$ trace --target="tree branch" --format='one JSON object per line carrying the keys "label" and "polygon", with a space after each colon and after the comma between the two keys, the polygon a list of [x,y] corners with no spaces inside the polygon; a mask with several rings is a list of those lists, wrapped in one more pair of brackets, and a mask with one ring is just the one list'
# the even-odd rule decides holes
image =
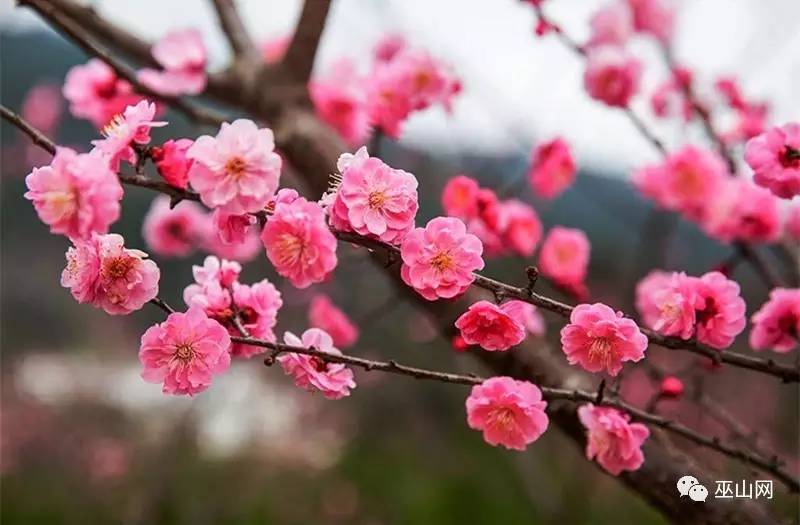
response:
{"label": "tree branch", "polygon": [[310,77],[322,33],[330,6],[330,0],[305,0],[299,20],[291,43],[282,62],[292,73],[296,80],[303,83],[307,82]]}
{"label": "tree branch", "polygon": [[241,59],[252,64],[259,63],[258,52],[252,39],[249,35],[240,16],[235,4],[235,0],[213,0],[214,7],[221,27],[232,49],[236,59]]}

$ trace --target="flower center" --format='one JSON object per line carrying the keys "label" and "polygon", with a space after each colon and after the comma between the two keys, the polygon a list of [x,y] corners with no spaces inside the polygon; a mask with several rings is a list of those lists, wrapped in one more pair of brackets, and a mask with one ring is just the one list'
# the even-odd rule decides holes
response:
{"label": "flower center", "polygon": [[501,407],[493,411],[490,417],[490,425],[507,431],[513,429],[516,425],[514,414],[509,408]]}
{"label": "flower center", "polygon": [[134,258],[130,257],[123,256],[112,258],[106,261],[103,267],[103,276],[108,279],[113,280],[126,278],[134,264]]}
{"label": "flower center", "polygon": [[599,337],[592,340],[589,348],[589,352],[588,356],[590,361],[601,362],[606,363],[610,361],[613,353],[613,346],[610,340],[604,337]]}
{"label": "flower center", "polygon": [[225,163],[225,171],[230,175],[236,178],[241,177],[244,173],[247,167],[246,162],[240,157],[232,157]]}
{"label": "flower center", "polygon": [[779,161],[783,168],[787,169],[792,168],[800,168],[800,150],[794,148],[788,145],[785,145],[779,154]]}
{"label": "flower center", "polygon": [[440,252],[430,260],[430,265],[434,268],[439,272],[443,272],[451,268],[453,264],[453,258],[447,250]]}
{"label": "flower center", "polygon": [[185,362],[190,361],[194,356],[194,351],[193,347],[189,344],[181,344],[176,347],[174,357],[179,360]]}
{"label": "flower center", "polygon": [[59,215],[63,217],[72,215],[75,211],[77,206],[77,193],[73,190],[68,190],[66,191],[55,191],[47,192],[45,199],[52,207],[56,209]]}
{"label": "flower center", "polygon": [[703,324],[714,318],[718,313],[718,309],[714,299],[711,297],[706,297],[705,302],[703,309],[696,312],[697,320],[697,324]]}
{"label": "flower center", "polygon": [[277,244],[278,257],[281,264],[286,265],[295,264],[302,257],[303,249],[303,243],[300,238],[290,233],[284,233],[279,238]]}
{"label": "flower center", "polygon": [[383,206],[387,199],[386,195],[384,191],[374,191],[369,194],[368,200],[368,204],[371,209],[381,208]]}
{"label": "flower center", "polygon": [[701,192],[703,183],[701,175],[695,170],[687,166],[678,166],[676,172],[675,189],[678,194],[685,198],[689,198],[697,195]]}
{"label": "flower center", "polygon": [[318,372],[326,372],[328,369],[328,363],[322,359],[318,357],[314,356],[310,360],[312,364]]}
{"label": "flower center", "polygon": [[128,125],[123,115],[117,113],[102,130],[103,135],[110,138],[120,138],[126,136],[128,129]]}

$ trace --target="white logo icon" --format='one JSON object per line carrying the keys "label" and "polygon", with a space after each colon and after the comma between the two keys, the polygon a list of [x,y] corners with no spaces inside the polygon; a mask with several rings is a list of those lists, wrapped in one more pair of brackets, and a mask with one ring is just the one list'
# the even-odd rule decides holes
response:
{"label": "white logo icon", "polygon": [[699,482],[695,476],[687,475],[680,478],[677,483],[677,488],[681,497],[688,495],[690,499],[696,502],[705,501],[708,496],[708,490],[702,485]]}

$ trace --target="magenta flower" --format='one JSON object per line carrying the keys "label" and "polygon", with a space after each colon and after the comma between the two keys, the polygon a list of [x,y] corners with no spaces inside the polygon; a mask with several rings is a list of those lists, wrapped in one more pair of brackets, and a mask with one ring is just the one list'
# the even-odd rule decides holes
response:
{"label": "magenta flower", "polygon": [[770,349],[780,353],[786,353],[796,348],[800,334],[800,289],[775,288],[770,293],[769,299],[752,317],[753,326],[750,336],[750,344],[754,350]]}
{"label": "magenta flower", "polygon": [[164,70],[159,70],[148,68],[142,69],[138,74],[138,80],[154,91],[162,95],[173,96],[185,94],[196,95],[204,90],[206,83],[206,75],[205,70],[207,58],[206,51],[200,32],[193,29],[170,32],[154,44],[151,51],[154,58]]}
{"label": "magenta flower", "polygon": [[590,47],[596,47],[605,45],[624,46],[633,34],[633,23],[632,14],[628,6],[621,2],[616,1],[605,5],[596,11],[592,16],[590,20],[591,35],[587,45]]}
{"label": "magenta flower", "polygon": [[493,377],[473,387],[466,401],[467,421],[470,428],[483,432],[483,438],[488,444],[521,451],[540,437],[546,430],[550,422],[545,411],[547,404],[542,398],[542,393],[537,386],[529,382],[515,380],[509,377]]}
{"label": "magenta flower", "polygon": [[191,308],[185,313],[171,313],[165,322],[150,327],[142,336],[139,358],[143,366],[142,377],[145,381],[153,383],[163,383],[162,391],[167,394],[181,395],[186,394],[192,396],[207,389],[211,384],[213,377],[226,371],[230,364],[230,337],[224,327],[212,319],[208,318],[200,308]]}
{"label": "magenta flower", "polygon": [[[303,354],[285,353],[277,358],[286,373],[294,378],[295,383],[298,387],[311,391],[320,391],[324,397],[334,400],[349,396],[350,390],[356,387],[352,371],[343,364],[326,362],[318,357]],[[301,339],[290,332],[286,332],[284,336],[285,344],[298,347],[311,348],[328,354],[341,355],[340,351],[334,347],[331,336],[324,331],[316,328],[311,328],[304,332]]]}
{"label": "magenta flower", "polygon": [[527,204],[517,199],[510,199],[501,203],[501,212],[504,216],[503,221],[505,225],[502,237],[505,245],[518,255],[524,257],[531,257],[542,236],[542,226],[538,216],[533,208]]}
{"label": "magenta flower", "polygon": [[254,213],[264,208],[277,190],[282,162],[280,157],[274,150],[273,132],[269,129],[259,129],[253,121],[239,118],[231,124],[223,123],[216,137],[204,135],[198,138],[187,152],[187,157],[194,162],[189,171],[189,180],[192,186],[200,195],[202,202],[212,208],[220,207],[233,214]]}
{"label": "magenta flower", "polygon": [[576,168],[569,145],[566,140],[558,136],[552,140],[539,145],[532,151],[531,158],[532,163],[528,176],[532,187],[538,196],[547,199],[556,198],[574,182],[576,172]]}
{"label": "magenta flower", "polygon": [[337,264],[336,248],[338,243],[326,224],[324,210],[317,204],[300,197],[290,203],[277,203],[273,214],[268,220],[263,229],[261,238],[268,257],[279,274],[287,278],[298,288],[306,288],[312,284],[325,280],[332,272]]}
{"label": "magenta flower", "polygon": [[543,243],[539,256],[539,269],[542,275],[553,280],[559,285],[572,288],[581,288],[587,275],[590,253],[590,244],[588,238],[581,230],[557,226],[549,231]]}
{"label": "magenta flower", "polygon": [[623,471],[634,471],[640,468],[644,461],[644,456],[641,449],[643,443],[649,436],[649,430],[645,425],[638,423],[629,423],[630,416],[610,407],[595,406],[591,404],[587,404],[578,408],[578,415],[581,422],[587,430],[586,458],[590,460],[595,459],[600,466],[612,475],[618,475]]}
{"label": "magenta flower", "polygon": [[179,139],[175,140],[168,140],[159,147],[151,147],[151,157],[155,163],[159,173],[167,183],[178,188],[187,189],[188,183],[189,171],[193,162],[187,156],[188,149],[193,145],[193,141],[189,139]]}
{"label": "magenta flower", "polygon": [[342,139],[352,146],[363,143],[370,131],[370,125],[363,88],[363,79],[356,73],[354,64],[349,59],[342,59],[334,63],[324,77],[313,80],[309,85],[309,94],[315,108],[318,117],[338,132]]}
{"label": "magenta flower", "polygon": [[777,196],[788,199],[800,194],[800,123],[790,123],[779,127],[774,127],[747,142],[745,149],[745,160],[755,173],[754,181],[758,184],[769,189]]}
{"label": "magenta flower", "polygon": [[25,198],[32,201],[40,219],[49,226],[52,233],[65,235],[72,239],[87,239],[94,233],[107,233],[110,227],[120,216],[120,201],[123,195],[123,190],[118,179],[110,169],[106,158],[98,153],[79,154],[68,148],[59,147],[50,165],[34,169],[25,179],[29,191],[24,194]]}
{"label": "magenta flower", "polygon": [[628,361],[636,362],[643,359],[648,345],[648,339],[639,329],[635,322],[626,318],[620,313],[601,303],[577,305],[572,311],[569,322],[561,331],[562,348],[570,364],[578,364],[584,369],[590,372],[600,372],[605,371],[612,376],[616,376],[622,368],[622,363]]}
{"label": "magenta flower", "polygon": [[589,50],[587,57],[587,64],[584,76],[585,88],[591,97],[613,107],[627,107],[630,100],[638,91],[642,67],[640,61],[626,54],[623,49],[612,46],[604,46]]}
{"label": "magenta flower", "polygon": [[742,332],[746,324],[745,314],[746,306],[740,295],[740,287],[735,281],[728,279],[722,274],[718,272],[708,272],[695,281],[699,304],[703,305],[696,310],[697,323],[696,328],[696,336],[698,341],[718,349],[724,349],[731,345],[738,334]]}
{"label": "magenta flower", "polygon": [[245,242],[248,235],[259,220],[252,214],[231,214],[219,208],[212,213],[212,225],[218,239],[224,244],[236,244]]}
{"label": "magenta flower", "polygon": [[49,83],[42,83],[34,86],[28,90],[22,103],[20,113],[23,119],[47,135],[54,134],[59,123],[63,109],[63,103],[60,90],[57,85]]}
{"label": "magenta flower", "polygon": [[407,235],[401,247],[402,266],[401,275],[403,281],[428,300],[435,300],[439,298],[453,298],[463,293],[475,279],[473,272],[482,269],[484,265],[482,254],[483,248],[479,238],[466,232],[466,227],[461,220],[453,218],[438,217],[433,219],[423,228],[416,228]]}
{"label": "magenta flower", "polygon": [[137,103],[142,98],[133,92],[132,86],[126,81],[118,78],[112,68],[99,59],[91,59],[84,65],[75,66],[67,73],[63,89],[63,95],[70,102],[69,110],[77,118],[89,119],[96,128],[101,129],[115,116],[123,112],[126,107]]}
{"label": "magenta flower", "polygon": [[504,351],[522,342],[525,337],[525,327],[519,322],[517,317],[512,315],[505,308],[485,300],[481,300],[471,305],[466,312],[456,320],[455,325],[459,330],[464,341],[468,344],[476,344],[489,351]]}
{"label": "magenta flower", "polygon": [[634,27],[637,32],[648,33],[652,35],[663,42],[667,42],[673,33],[675,16],[675,2],[672,0],[627,0],[628,5],[632,12],[633,16]]}
{"label": "magenta flower", "polygon": [[413,175],[402,170],[391,168],[376,157],[370,157],[363,146],[354,156],[347,155],[339,162],[342,175],[330,213],[332,225],[339,230],[348,231],[352,230],[362,235],[375,237],[385,242],[399,244],[403,238],[413,227],[418,206],[417,195],[417,180]]}
{"label": "magenta flower", "polygon": [[335,305],[328,296],[321,294],[317,294],[312,298],[308,314],[309,325],[313,327],[321,329],[330,335],[335,346],[345,348],[352,346],[357,341],[359,334],[359,329],[342,310]]}
{"label": "magenta flower", "polygon": [[165,195],[160,195],[154,199],[149,210],[144,218],[142,232],[145,242],[152,252],[165,257],[185,257],[192,253],[200,242],[208,220],[205,212],[197,203],[188,201],[181,202],[173,208],[170,207],[170,199]]}
{"label": "magenta flower", "polygon": [[125,315],[139,309],[157,295],[160,271],[154,262],[146,258],[147,254],[138,250],[125,249],[123,236],[115,234],[99,235],[94,233],[89,240],[74,240],[75,246],[68,249],[66,254],[67,264],[61,275],[61,286],[70,289],[73,296],[80,304],[89,303],[111,315]]}
{"label": "magenta flower", "polygon": [[446,215],[463,219],[465,221],[478,216],[479,212],[478,200],[479,196],[480,188],[479,184],[473,179],[464,175],[458,175],[448,180],[442,192],[442,205]]}
{"label": "magenta flower", "polygon": [[755,185],[746,179],[737,178],[726,181],[710,202],[704,215],[701,227],[711,236],[724,242],[739,241],[750,243],[766,243],[776,241],[781,235],[781,213],[779,199],[766,189]]}
{"label": "magenta flower", "polygon": [[142,100],[134,106],[128,106],[121,115],[118,115],[103,128],[104,139],[92,141],[92,144],[108,158],[111,169],[118,172],[120,161],[124,160],[132,164],[136,162],[137,157],[133,145],[147,145],[150,141],[150,128],[164,126],[168,123],[153,120],[156,113],[156,105],[145,100]]}
{"label": "magenta flower", "polygon": [[[243,327],[250,336],[267,341],[275,341],[276,337],[273,330],[277,323],[277,314],[283,303],[280,292],[266,278],[252,285],[233,284],[233,291],[232,300],[237,310]],[[232,356],[248,358],[266,351],[265,347],[235,343],[231,349]],[[241,335],[236,327],[231,323],[229,315],[227,326],[230,333],[234,335]]]}

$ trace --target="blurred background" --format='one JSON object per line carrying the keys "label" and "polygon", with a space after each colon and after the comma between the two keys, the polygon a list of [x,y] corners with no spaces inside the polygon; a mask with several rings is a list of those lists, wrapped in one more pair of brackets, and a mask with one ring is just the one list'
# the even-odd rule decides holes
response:
{"label": "blurred background", "polygon": [[[278,369],[265,368],[258,359],[239,361],[207,391],[193,399],[168,397],[139,378],[139,335],[162,314],[147,308],[131,316],[115,317],[76,302],[58,283],[68,241],[49,234],[22,193],[29,168],[48,162],[17,131],[2,123],[2,236],[1,413],[0,473],[2,518],[8,523],[361,523],[620,523],[663,523],[658,513],[600,472],[554,429],[523,454],[492,448],[465,425],[463,388],[357,371],[358,387],[347,400],[332,402],[295,388]],[[531,8],[511,0],[336,0],[324,34],[317,70],[344,55],[366,65],[375,40],[393,31],[451,65],[465,86],[450,116],[438,107],[411,116],[399,141],[380,140],[377,153],[390,165],[415,173],[420,182],[420,223],[441,213],[440,192],[448,178],[464,172],[489,187],[502,188],[525,176],[531,146],[560,133],[572,143],[580,169],[576,184],[555,202],[538,201],[523,184],[518,197],[533,203],[546,228],[558,224],[584,229],[593,244],[588,284],[594,298],[632,313],[634,284],[655,267],[701,274],[725,261],[732,249],[708,239],[694,226],[652,208],[627,182],[631,169],[658,156],[621,114],[590,100],[582,90],[582,64],[552,38],[536,39]],[[737,75],[747,95],[770,102],[770,122],[798,120],[800,73],[800,3],[793,0],[687,0],[679,3],[675,52],[709,87],[719,74]],[[304,331],[309,301],[314,293],[325,292],[364,329],[354,354],[464,372],[482,372],[475,361],[455,351],[356,249],[340,245],[340,263],[332,282],[300,292],[278,278],[261,255],[245,267],[243,283],[268,277],[285,295],[277,332]],[[798,471],[798,390],[741,370],[710,371],[690,356],[654,352],[652,358],[737,415],[762,445],[790,458],[790,470]],[[87,60],[78,49],[44,26],[31,12],[0,0],[0,93],[3,104],[19,111],[31,87],[60,86],[68,69]],[[223,68],[229,55],[209,2],[202,0],[92,1],[103,15],[153,41],[169,30],[195,26],[203,32],[213,69]],[[239,0],[249,31],[263,43],[290,34],[301,4],[287,0]],[[127,188],[121,220],[112,227],[132,246],[145,247],[140,226],[154,194]],[[204,253],[183,260],[155,258],[164,273],[160,296],[182,308],[182,289],[192,282],[191,265],[202,263]],[[588,18],[602,1],[552,0],[547,12],[580,41],[588,34]],[[64,104],[52,138],[84,152],[97,134],[89,123],[71,118]],[[665,401],[658,408],[705,432],[723,432],[719,420],[680,401]],[[703,136],[695,128],[653,120],[644,96],[634,104],[671,146]],[[767,291],[747,266],[738,265],[733,276],[743,287],[749,315],[765,301]],[[645,93],[667,76],[653,45],[643,41],[633,51],[645,61]],[[643,406],[655,391],[644,373],[628,374],[622,392]],[[490,261],[487,272],[515,281],[529,262],[513,258]],[[197,134],[178,114],[167,114],[171,127],[153,132],[154,141]],[[776,486],[775,510],[789,518],[798,514],[797,502]],[[546,316],[548,341],[557,343],[560,320]],[[708,458],[726,468],[725,460],[713,454]]]}

